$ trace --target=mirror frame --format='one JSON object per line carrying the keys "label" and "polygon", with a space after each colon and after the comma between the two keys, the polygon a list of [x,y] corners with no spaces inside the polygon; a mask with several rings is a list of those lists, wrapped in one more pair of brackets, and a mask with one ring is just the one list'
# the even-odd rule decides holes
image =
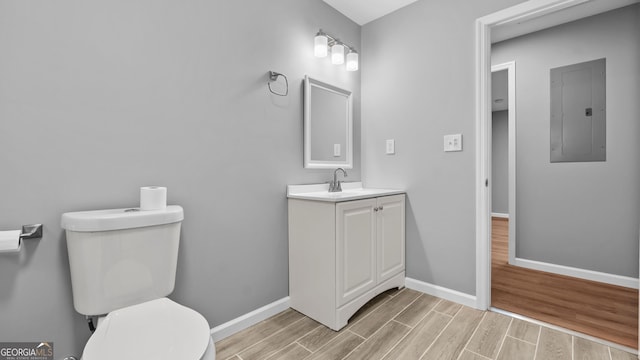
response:
{"label": "mirror frame", "polygon": [[[350,169],[353,168],[353,96],[351,91],[317,80],[306,75],[304,82],[304,168],[317,169],[333,169],[339,167]],[[346,98],[346,127],[345,160],[341,161],[319,160],[311,160],[311,125],[311,96],[311,87],[316,87],[336,94]]]}

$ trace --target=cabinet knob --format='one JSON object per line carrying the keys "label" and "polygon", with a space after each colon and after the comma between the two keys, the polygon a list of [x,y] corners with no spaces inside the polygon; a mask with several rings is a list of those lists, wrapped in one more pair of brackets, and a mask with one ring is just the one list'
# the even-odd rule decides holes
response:
{"label": "cabinet knob", "polygon": [[380,212],[381,211],[383,210],[383,206],[381,205],[379,208]]}
{"label": "cabinet knob", "polygon": [[375,211],[373,212],[376,212],[380,209],[377,207],[376,206],[373,210]]}

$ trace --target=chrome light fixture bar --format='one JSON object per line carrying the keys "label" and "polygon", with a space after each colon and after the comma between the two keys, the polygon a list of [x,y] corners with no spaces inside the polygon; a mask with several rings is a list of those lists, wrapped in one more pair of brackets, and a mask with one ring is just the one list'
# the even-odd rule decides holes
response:
{"label": "chrome light fixture bar", "polygon": [[329,49],[331,49],[331,58],[332,64],[339,65],[345,63],[345,50],[349,50],[346,56],[346,71],[357,71],[359,68],[359,56],[356,50],[352,47],[342,42],[338,39],[324,32],[320,28],[314,39],[314,55],[317,57],[326,57],[329,53]]}

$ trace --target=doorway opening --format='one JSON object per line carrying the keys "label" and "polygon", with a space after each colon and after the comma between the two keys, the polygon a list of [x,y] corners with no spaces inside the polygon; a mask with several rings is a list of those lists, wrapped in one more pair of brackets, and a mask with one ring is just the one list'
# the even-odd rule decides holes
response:
{"label": "doorway opening", "polygon": [[[492,175],[491,142],[492,131],[491,118],[491,82],[490,78],[492,33],[493,29],[501,31],[510,26],[523,28],[520,25],[550,14],[556,15],[567,9],[586,3],[582,0],[541,0],[524,3],[479,19],[477,23],[477,107],[478,112],[477,125],[477,181],[476,185],[477,217],[477,282],[476,293],[478,307],[485,308],[494,305],[492,290],[492,265],[493,259],[491,247],[492,230],[497,230],[500,226],[492,226],[492,188],[495,182]],[[596,287],[590,288],[585,285],[575,286],[577,291],[572,297],[562,298],[557,291],[562,288],[571,288],[571,285],[561,283],[555,288],[536,288],[522,279],[530,279],[530,273],[521,273],[516,281],[509,286],[513,287],[525,283],[523,290],[529,292],[532,297],[546,297],[565,302],[564,313],[568,305],[581,297],[580,292],[604,299],[610,304],[627,296],[622,294],[616,294],[614,289],[605,284],[593,282]],[[502,231],[509,245],[515,241],[515,217],[503,222]],[[508,246],[505,252],[508,256],[507,265],[515,258],[515,246]],[[636,323],[637,321],[637,302],[634,306],[636,315],[632,316],[632,311],[621,316]],[[549,318],[540,320],[548,323],[560,316],[548,310]],[[560,326],[584,333],[588,331],[581,328],[564,324]],[[637,348],[637,337],[622,345]],[[521,305],[528,301],[521,296],[514,298],[513,302]],[[582,306],[590,312],[594,312],[593,303]],[[552,27],[575,19],[565,20],[547,27]],[[611,333],[606,326],[601,326],[601,331]],[[515,198],[508,201],[514,204],[511,208],[515,211]],[[619,319],[610,322],[616,326],[620,323]],[[632,296],[637,300],[637,291],[632,291]],[[600,9],[597,13],[605,12],[612,9]],[[607,338],[602,334],[593,334],[600,338]],[[530,29],[519,35],[536,31]],[[603,2],[593,1],[588,4],[601,3]],[[540,280],[539,283],[546,283],[548,280]],[[581,313],[573,317],[582,317]],[[634,287],[637,289],[637,278]],[[633,280],[631,277],[623,280]],[[535,262],[529,261],[530,266]],[[534,270],[518,268],[529,271]],[[544,222],[539,226],[545,226]]]}

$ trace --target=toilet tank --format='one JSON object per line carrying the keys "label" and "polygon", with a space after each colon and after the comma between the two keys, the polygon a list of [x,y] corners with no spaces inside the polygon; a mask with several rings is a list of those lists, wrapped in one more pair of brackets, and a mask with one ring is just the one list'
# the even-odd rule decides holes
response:
{"label": "toilet tank", "polygon": [[60,224],[66,233],[74,306],[79,313],[86,315],[100,315],[109,313],[113,310],[167,296],[174,290],[181,224],[184,217],[182,206],[168,206],[163,210],[116,209],[63,213]]}

